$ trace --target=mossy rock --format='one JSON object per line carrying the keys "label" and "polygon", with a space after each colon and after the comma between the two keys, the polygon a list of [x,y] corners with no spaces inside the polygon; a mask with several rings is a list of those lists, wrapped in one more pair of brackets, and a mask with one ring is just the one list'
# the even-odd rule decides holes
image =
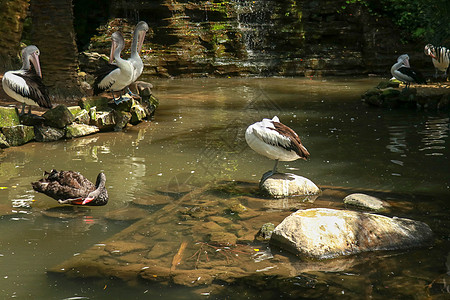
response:
{"label": "mossy rock", "polygon": [[18,126],[5,127],[1,129],[3,133],[6,138],[7,143],[11,146],[17,146],[22,145],[34,139],[35,137],[34,129],[32,126],[20,125],[16,125]]}
{"label": "mossy rock", "polygon": [[131,114],[130,112],[122,111],[114,111],[115,123],[114,131],[120,131],[124,128],[125,128],[128,123],[130,122],[131,118]]}
{"label": "mossy rock", "polygon": [[90,125],[74,123],[66,127],[66,134],[65,134],[67,138],[72,138],[89,135],[98,132],[99,130],[96,126],[92,126]]}
{"label": "mossy rock", "polygon": [[144,107],[140,104],[136,102],[135,102],[131,109],[130,108],[131,118],[130,123],[135,124],[139,123],[140,122],[144,119],[145,119],[147,115]]}
{"label": "mossy rock", "polygon": [[97,107],[97,109],[100,109],[108,107],[109,98],[99,97],[93,97],[87,98],[83,97],[83,98],[79,100],[78,105],[82,108],[88,110],[93,107]]}
{"label": "mossy rock", "polygon": [[81,124],[89,124],[91,119],[89,113],[86,109],[83,109],[75,115],[75,119],[74,122]]}
{"label": "mossy rock", "polygon": [[54,108],[49,110],[45,113],[44,112],[43,116],[45,119],[45,125],[52,127],[59,128],[61,129],[72,123],[74,121],[74,117],[68,108],[64,105],[59,105]]}
{"label": "mossy rock", "polygon": [[3,133],[0,132],[0,149],[2,149],[10,147],[9,143],[7,142],[6,138],[3,134]]}
{"label": "mossy rock", "polygon": [[0,107],[0,128],[5,127],[15,126],[20,124],[20,121],[18,111],[16,107]]}
{"label": "mossy rock", "polygon": [[40,142],[46,142],[55,141],[64,138],[65,134],[65,130],[42,125],[40,126],[36,126],[34,127],[35,135],[36,140]]}
{"label": "mossy rock", "polygon": [[71,106],[67,107],[74,117],[76,117],[83,109],[79,106]]}
{"label": "mossy rock", "polygon": [[105,131],[110,130],[115,127],[116,124],[115,119],[115,115],[114,110],[113,110],[109,108],[104,110],[96,112],[96,121],[92,123],[96,126],[102,131]]}

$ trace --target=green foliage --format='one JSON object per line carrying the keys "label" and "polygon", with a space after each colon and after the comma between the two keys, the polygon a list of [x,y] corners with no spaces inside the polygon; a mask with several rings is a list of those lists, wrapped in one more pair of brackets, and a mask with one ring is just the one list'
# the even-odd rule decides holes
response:
{"label": "green foliage", "polygon": [[409,35],[408,39],[423,39],[431,43],[438,44],[449,43],[450,31],[450,24],[448,21],[450,14],[450,1],[446,0],[382,0],[378,1],[360,0],[347,0],[342,7],[343,11],[350,5],[359,4],[365,6],[371,14],[378,16],[385,16],[390,18],[394,23],[405,31]]}

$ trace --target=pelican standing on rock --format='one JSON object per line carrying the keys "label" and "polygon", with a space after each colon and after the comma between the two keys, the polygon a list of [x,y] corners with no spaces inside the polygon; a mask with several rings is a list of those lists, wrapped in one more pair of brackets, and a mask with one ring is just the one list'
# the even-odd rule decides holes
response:
{"label": "pelican standing on rock", "polygon": [[[46,108],[50,108],[53,107],[49,98],[47,89],[42,81],[42,75],[39,60],[40,51],[36,46],[30,45],[22,50],[22,68],[15,71],[9,71],[5,73],[2,79],[2,86],[7,95],[15,100],[23,103],[21,115],[23,114],[25,109],[25,105],[29,105],[28,115],[31,113],[31,106],[38,106]],[[34,70],[30,68],[32,63]]]}
{"label": "pelican standing on rock", "polygon": [[421,73],[410,68],[409,60],[409,56],[406,54],[402,54],[404,55],[399,56],[396,63],[391,67],[391,74],[397,79],[402,82],[406,84],[405,90],[407,89],[411,83],[426,84],[426,81]]}
{"label": "pelican standing on rock", "polygon": [[133,35],[133,39],[131,47],[131,54],[128,60],[132,63],[133,69],[133,76],[132,83],[136,81],[143,72],[144,65],[140,57],[139,53],[141,52],[146,34],[149,29],[148,24],[144,21],[140,21],[136,26]]}
{"label": "pelican standing on rock", "polygon": [[445,47],[435,47],[431,44],[427,44],[424,49],[424,53],[428,56],[432,57],[432,62],[435,68],[435,78],[439,77],[438,76],[438,71],[444,72],[444,75],[446,79],[447,77],[447,71],[449,67],[450,63],[450,50]]}
{"label": "pelican standing on rock", "polygon": [[[133,67],[130,61],[122,59],[120,55],[125,43],[122,34],[119,32],[114,32],[111,37],[112,43],[110,58],[110,63],[98,71],[94,83],[94,96],[104,91],[109,91],[113,94],[113,99],[116,103],[120,103],[121,95],[118,100],[115,99],[114,92],[122,91],[127,86],[132,83],[133,77]],[[115,61],[115,64],[112,63],[112,57]]]}
{"label": "pelican standing on rock", "polygon": [[70,171],[62,171],[52,170],[50,173],[46,172],[44,178],[32,183],[31,182],[33,189],[55,199],[61,204],[99,206],[106,205],[108,201],[108,194],[105,186],[106,180],[104,173],[99,173],[95,185],[78,172]]}
{"label": "pelican standing on rock", "polygon": [[275,159],[275,165],[269,176],[277,173],[277,167],[278,161],[293,161],[298,159],[302,159],[306,160],[310,155],[306,148],[303,146],[299,137],[293,130],[280,122],[278,117],[276,116],[271,119],[264,119],[249,126],[245,133],[245,139],[249,146],[256,152],[271,159]]}

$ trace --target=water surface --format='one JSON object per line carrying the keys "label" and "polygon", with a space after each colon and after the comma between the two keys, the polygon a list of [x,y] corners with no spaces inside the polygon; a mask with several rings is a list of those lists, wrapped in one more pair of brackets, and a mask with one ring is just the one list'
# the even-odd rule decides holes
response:
{"label": "water surface", "polygon": [[[360,94],[378,83],[379,79],[340,79],[278,78],[228,79],[197,79],[151,80],[155,87],[153,91],[161,104],[157,110],[153,122],[145,122],[118,133],[103,133],[78,139],[48,143],[31,143],[0,151],[0,208],[7,213],[13,207],[15,214],[0,217],[0,291],[6,297],[56,299],[75,297],[100,298],[107,296],[137,298],[147,296],[178,299],[201,297],[189,289],[142,285],[129,287],[108,278],[103,281],[73,280],[46,275],[46,270],[98,243],[127,227],[131,223],[104,219],[106,213],[132,205],[132,201],[155,192],[159,189],[187,182],[200,186],[219,179],[252,181],[257,182],[263,173],[273,167],[273,161],[254,153],[246,144],[243,135],[247,126],[266,117],[278,116],[282,122],[296,131],[311,154],[310,161],[280,162],[279,168],[307,177],[320,186],[333,186],[379,190],[406,195],[403,205],[409,207],[402,216],[427,222],[437,234],[437,244],[430,250],[415,250],[408,255],[400,254],[383,262],[381,273],[385,275],[394,272],[389,267],[401,265],[413,269],[433,252],[433,261],[428,261],[431,277],[447,273],[446,261],[449,250],[448,207],[447,201],[450,190],[449,161],[449,114],[431,111],[400,110],[394,111],[368,107],[360,102]],[[74,218],[51,218],[45,213],[59,206],[55,201],[32,190],[30,182],[41,178],[43,172],[52,168],[60,170],[77,170],[93,181],[100,170],[106,174],[110,201],[106,207],[82,208],[68,211]],[[371,264],[370,260],[362,260],[360,277],[369,281],[380,274],[368,269]],[[337,281],[346,279],[345,274],[332,274],[328,279]],[[374,296],[393,295],[385,291],[370,291]],[[258,292],[249,288],[248,298],[258,298]],[[361,295],[368,292],[361,288]]]}

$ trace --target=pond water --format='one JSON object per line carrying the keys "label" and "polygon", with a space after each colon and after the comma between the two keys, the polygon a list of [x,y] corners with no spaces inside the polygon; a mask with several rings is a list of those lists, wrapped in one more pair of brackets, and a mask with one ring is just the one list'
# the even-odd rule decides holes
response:
{"label": "pond water", "polygon": [[[228,79],[196,79],[152,80],[155,96],[161,101],[153,122],[145,122],[121,132],[99,134],[78,139],[48,143],[32,143],[0,151],[0,253],[0,290],[4,298],[65,299],[75,297],[90,299],[114,298],[135,299],[146,297],[169,299],[206,298],[187,288],[142,284],[130,286],[109,278],[102,280],[72,279],[46,274],[47,270],[97,244],[129,226],[130,222],[107,219],[107,214],[129,206],[134,201],[160,189],[171,188],[187,182],[198,186],[221,179],[230,180],[258,181],[263,173],[273,167],[273,161],[258,155],[246,145],[243,135],[247,126],[266,117],[278,116],[282,122],[296,131],[311,154],[310,161],[280,162],[279,168],[307,177],[318,185],[383,191],[404,195],[402,216],[426,222],[437,235],[434,247],[391,254],[385,260],[378,257],[376,262],[362,255],[359,267],[343,273],[321,274],[336,285],[350,277],[359,277],[361,297],[395,298],[395,290],[409,288],[405,272],[398,274],[402,269],[415,274],[423,271],[427,276],[417,279],[424,289],[430,278],[436,278],[450,271],[447,256],[450,251],[450,215],[448,200],[450,193],[450,163],[449,114],[432,111],[396,110],[383,110],[365,106],[359,100],[362,93],[380,81],[372,78],[356,79],[264,78]],[[66,211],[63,217],[57,218],[52,212],[58,205],[54,200],[33,191],[29,183],[42,177],[43,172],[53,168],[59,170],[77,170],[93,181],[100,170],[106,174],[110,200],[108,206]],[[261,287],[244,286],[231,288],[222,298],[264,298],[260,293]],[[376,282],[382,278],[398,276],[397,286],[381,288]],[[271,297],[276,295],[281,286],[270,286]],[[442,284],[442,291],[434,291],[436,295],[445,295],[446,286]],[[330,290],[329,299],[339,296]],[[156,207],[148,210],[148,215],[157,211]]]}

